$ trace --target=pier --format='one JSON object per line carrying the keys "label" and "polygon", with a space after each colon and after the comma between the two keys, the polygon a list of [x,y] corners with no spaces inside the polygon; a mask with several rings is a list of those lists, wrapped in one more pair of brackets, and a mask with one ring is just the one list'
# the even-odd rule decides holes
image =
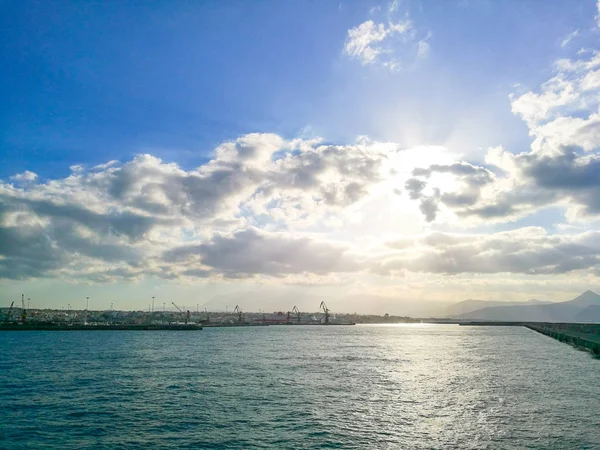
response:
{"label": "pier", "polygon": [[465,321],[458,323],[462,326],[522,326],[560,341],[591,352],[596,356],[600,356],[600,324],[590,323],[563,323],[541,322],[521,322],[499,321]]}
{"label": "pier", "polygon": [[600,356],[600,324],[588,323],[562,323],[540,322],[518,322],[496,321],[466,321],[459,324],[462,326],[522,326],[534,331],[553,338],[561,342],[570,344],[576,347],[590,351],[596,356]]}
{"label": "pier", "polygon": [[553,338],[561,342],[567,343],[577,347],[591,351],[595,356],[600,356],[600,324],[557,323],[528,323],[523,326],[532,330]]}

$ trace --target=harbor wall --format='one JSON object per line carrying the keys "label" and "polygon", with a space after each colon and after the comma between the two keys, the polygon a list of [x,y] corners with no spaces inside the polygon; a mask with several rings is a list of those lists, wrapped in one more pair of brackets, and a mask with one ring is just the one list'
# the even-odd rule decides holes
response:
{"label": "harbor wall", "polygon": [[600,356],[600,325],[596,324],[579,324],[557,323],[529,323],[523,325],[532,330],[553,338],[559,341],[590,351],[596,356]]}

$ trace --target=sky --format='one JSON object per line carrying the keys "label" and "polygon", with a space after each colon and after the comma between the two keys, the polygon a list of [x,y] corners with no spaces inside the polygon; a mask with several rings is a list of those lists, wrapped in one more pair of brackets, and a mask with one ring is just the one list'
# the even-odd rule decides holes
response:
{"label": "sky", "polygon": [[87,296],[93,309],[146,309],[150,303],[222,310],[237,303],[245,310],[316,310],[323,299],[332,311],[424,315],[461,299],[565,301],[588,289],[600,289],[600,1],[397,0],[386,2],[175,1],[121,2],[8,0],[0,8],[0,306],[26,295],[34,308],[84,307]]}

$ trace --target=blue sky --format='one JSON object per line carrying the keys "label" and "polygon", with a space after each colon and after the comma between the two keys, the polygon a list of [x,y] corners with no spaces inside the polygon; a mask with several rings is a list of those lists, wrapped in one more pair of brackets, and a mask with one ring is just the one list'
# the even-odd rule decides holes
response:
{"label": "blue sky", "polygon": [[[561,128],[554,115],[531,119],[531,108],[545,108],[542,94],[533,107],[526,94],[552,91],[546,83],[558,74],[570,82],[595,72],[594,55],[599,37],[596,1],[413,1],[392,2],[162,2],[8,1],[0,6],[0,177],[6,187],[4,226],[13,233],[15,211],[27,209],[40,232],[65,254],[57,258],[65,262],[44,270],[11,270],[2,283],[11,295],[37,283],[51,283],[53,292],[68,292],[68,268],[83,251],[54,238],[59,229],[70,236],[87,237],[107,249],[109,225],[91,225],[91,212],[113,220],[128,214],[145,221],[157,211],[158,193],[169,201],[164,221],[144,229],[182,244],[213,245],[228,236],[255,236],[251,233],[277,233],[276,239],[308,237],[339,243],[370,237],[371,225],[354,217],[376,209],[391,226],[380,231],[388,241],[438,232],[491,234],[509,230],[517,232],[537,227],[551,233],[595,231],[595,205],[590,203],[595,191],[575,191],[557,181],[561,195],[535,190],[553,184],[538,176],[532,161],[562,165],[569,157],[531,146],[536,139],[578,146],[587,137]],[[160,159],[162,174],[172,162],[183,172],[214,170],[208,164],[221,144],[242,139],[250,133],[270,133],[283,140],[257,144],[323,154],[318,145],[348,146],[347,154],[369,141],[366,154],[399,157],[395,172],[410,174],[415,168],[464,162],[472,165],[485,180],[466,179],[465,169],[434,168],[406,188],[407,179],[388,180],[392,190],[403,191],[408,204],[384,204],[381,177],[349,178],[344,171],[331,175],[338,185],[321,189],[322,198],[279,194],[258,207],[259,197],[268,195],[267,184],[241,191],[216,200],[233,205],[226,215],[211,202],[212,220],[185,212],[165,180],[158,189],[150,181],[138,191],[152,196],[153,210],[125,196],[116,201],[112,190],[87,191],[100,178],[87,170],[115,159],[125,165],[142,153]],[[155,269],[164,266],[153,247],[154,268],[142,274],[133,254],[142,255],[153,238],[145,233],[112,244],[129,257],[99,256],[88,249],[87,258],[98,258],[98,271],[133,270],[138,289],[146,296],[157,282]],[[259,292],[259,284],[274,273],[241,271],[239,285],[222,276],[235,278],[231,268],[209,263],[211,253],[202,253],[197,267],[211,279],[185,280],[203,290],[211,282],[211,295],[238,289]],[[389,297],[419,298],[423,280],[411,292],[389,288],[388,269],[360,266],[362,288]],[[84,206],[92,198],[99,203],[66,231],[63,217],[31,205],[35,201]],[[597,272],[590,260],[584,274],[566,271],[559,292],[573,293]],[[581,100],[587,108],[560,104],[560,117],[589,119],[594,127],[595,103]],[[293,270],[295,278],[353,273],[354,261],[342,270],[327,268],[315,275],[302,264]],[[370,241],[373,252],[357,259],[403,259],[402,255],[391,256]],[[595,142],[581,152],[575,168],[594,163]],[[449,270],[424,269],[416,263],[398,270],[422,274],[432,271],[445,280]],[[509,197],[507,185],[529,177],[533,185],[522,185],[518,200]],[[530,278],[530,294],[548,293],[546,280]],[[110,279],[111,290],[130,290],[131,277]],[[558,60],[580,61],[581,69],[565,69],[556,65]],[[285,285],[300,295],[305,282],[296,278]],[[483,296],[501,296],[499,284],[477,292]],[[167,230],[162,228],[177,206],[179,222]],[[489,149],[499,146],[507,153],[491,162]],[[86,191],[87,200],[65,195],[68,189]],[[147,171],[157,163],[148,158],[134,167]],[[183,272],[166,270],[165,280],[179,280]],[[309,281],[327,294],[329,281]],[[532,152],[506,166],[501,164],[521,152]],[[95,289],[108,289],[103,281],[89,277]],[[507,277],[505,267],[487,273],[494,277]],[[458,299],[461,280],[451,279],[458,292],[449,296]],[[191,190],[184,193],[192,203],[200,201]],[[527,277],[547,264],[520,273]],[[5,250],[5,262],[15,255]],[[83,184],[73,189],[74,178]],[[500,171],[510,174],[500,180]],[[323,202],[333,207],[325,212]]]}
{"label": "blue sky", "polygon": [[[220,142],[249,132],[267,131],[294,138],[306,129],[335,142],[352,142],[357,135],[368,135],[376,139],[397,139],[395,128],[407,117],[417,122],[436,122],[422,132],[430,143],[440,143],[460,119],[477,120],[469,112],[484,110],[483,127],[493,128],[498,116],[518,131],[522,143],[525,128],[509,112],[507,96],[516,82],[526,85],[537,83],[548,75],[550,62],[566,53],[559,45],[562,38],[592,16],[594,5],[589,2],[550,2],[541,9],[539,2],[403,2],[394,16],[402,19],[408,12],[420,34],[432,33],[430,58],[417,67],[391,74],[359,65],[343,56],[341,51],[348,29],[370,18],[386,18],[386,11],[368,12],[378,6],[385,10],[387,4],[356,2],[148,2],[143,5],[124,2],[41,2],[22,1],[4,3],[2,18],[2,132],[1,136],[2,176],[30,169],[43,175],[61,174],[73,163],[100,163],[107,159],[126,159],[149,148],[166,159],[194,165]],[[502,130],[490,130],[500,142]]]}

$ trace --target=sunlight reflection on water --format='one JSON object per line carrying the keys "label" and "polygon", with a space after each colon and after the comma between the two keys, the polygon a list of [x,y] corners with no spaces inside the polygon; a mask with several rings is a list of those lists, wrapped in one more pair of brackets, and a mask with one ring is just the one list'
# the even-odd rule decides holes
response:
{"label": "sunlight reflection on water", "polygon": [[600,363],[588,354],[521,327],[467,327],[421,324],[347,326],[343,327],[273,327],[206,329],[200,332],[36,332],[0,333],[0,402],[3,406],[0,424],[0,447],[10,449],[49,447],[208,448],[600,448],[598,401],[600,397]]}

